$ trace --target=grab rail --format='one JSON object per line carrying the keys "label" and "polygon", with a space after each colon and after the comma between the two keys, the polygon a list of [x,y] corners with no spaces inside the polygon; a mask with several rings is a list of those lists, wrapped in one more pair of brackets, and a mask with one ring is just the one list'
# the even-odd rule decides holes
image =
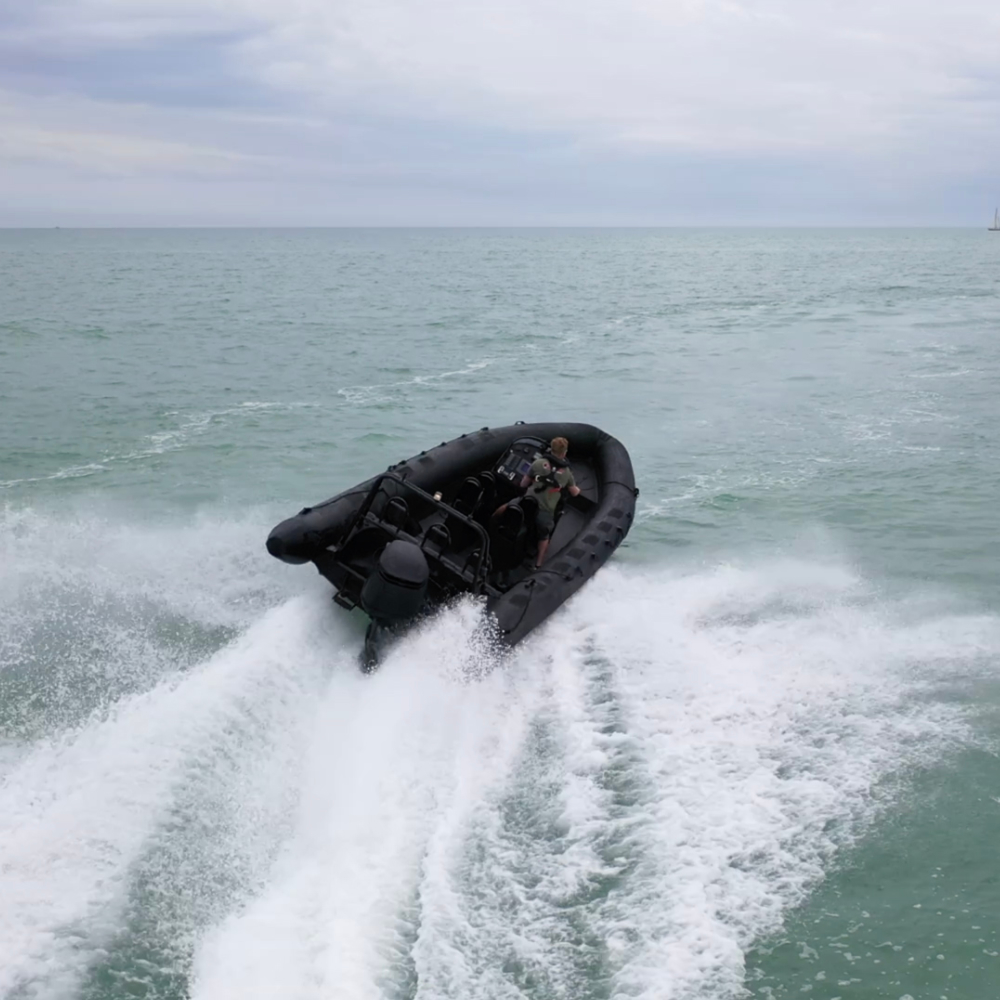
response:
{"label": "grab rail", "polygon": [[[479,557],[474,565],[473,586],[477,592],[485,585],[489,562],[489,536],[482,525],[393,472],[385,472],[375,479],[344,536],[345,542],[353,535],[358,526],[365,521],[382,486],[387,480],[418,497],[441,512],[447,520],[457,521],[470,528],[479,540]],[[425,535],[430,526],[421,532],[421,538]]]}

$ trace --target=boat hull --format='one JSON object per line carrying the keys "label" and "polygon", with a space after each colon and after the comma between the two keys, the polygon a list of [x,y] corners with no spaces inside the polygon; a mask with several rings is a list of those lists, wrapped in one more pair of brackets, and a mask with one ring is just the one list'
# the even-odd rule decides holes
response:
{"label": "boat hull", "polygon": [[[589,424],[536,423],[481,429],[427,450],[275,526],[267,541],[268,552],[286,563],[311,563],[338,589],[337,601],[346,607],[363,606],[360,593],[368,577],[377,570],[379,552],[392,540],[404,539],[424,552],[431,566],[431,583],[426,610],[461,592],[484,596],[501,642],[514,646],[547,618],[594,575],[626,537],[633,521],[637,493],[631,461],[621,441]],[[531,448],[540,447],[558,435],[570,441],[569,462],[582,495],[567,502],[560,514],[545,562],[537,569],[530,564],[532,524],[518,530],[526,540],[523,559],[517,541],[499,536],[493,510],[508,501],[517,508],[522,502],[514,462],[529,462]],[[473,481],[483,487],[475,504],[467,500],[477,492]],[[495,496],[484,487],[495,483]]]}

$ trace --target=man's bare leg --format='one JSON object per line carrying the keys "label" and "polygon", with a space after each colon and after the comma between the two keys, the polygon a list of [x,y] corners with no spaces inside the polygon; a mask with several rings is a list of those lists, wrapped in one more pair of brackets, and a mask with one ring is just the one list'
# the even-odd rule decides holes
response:
{"label": "man's bare leg", "polygon": [[544,560],[549,545],[550,539],[547,538],[542,540],[538,544],[538,549],[536,563],[536,568],[539,568]]}

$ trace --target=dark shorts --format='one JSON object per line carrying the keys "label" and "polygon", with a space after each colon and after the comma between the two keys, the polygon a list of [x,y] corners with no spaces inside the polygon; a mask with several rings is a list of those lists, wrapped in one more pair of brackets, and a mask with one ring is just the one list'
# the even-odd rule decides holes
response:
{"label": "dark shorts", "polygon": [[544,540],[550,538],[554,529],[555,523],[555,518],[554,513],[539,508],[536,516],[537,534],[539,540]]}

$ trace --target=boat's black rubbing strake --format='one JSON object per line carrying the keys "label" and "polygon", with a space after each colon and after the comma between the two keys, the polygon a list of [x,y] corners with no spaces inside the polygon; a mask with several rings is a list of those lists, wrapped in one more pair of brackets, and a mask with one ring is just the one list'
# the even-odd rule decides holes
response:
{"label": "boat's black rubbing strake", "polygon": [[[484,595],[503,642],[514,646],[583,585],[621,543],[632,524],[637,493],[630,457],[620,441],[589,424],[519,424],[469,433],[414,457],[274,527],[267,541],[268,552],[283,561],[298,564],[312,561],[337,590],[335,601],[348,609],[359,606],[371,616],[367,660],[373,661],[375,632],[381,627],[392,627],[461,593]],[[564,498],[545,563],[536,570],[534,499],[524,496],[519,483],[533,460],[558,435],[570,440],[568,460],[581,496]],[[504,502],[509,506],[499,519],[491,515]]]}

